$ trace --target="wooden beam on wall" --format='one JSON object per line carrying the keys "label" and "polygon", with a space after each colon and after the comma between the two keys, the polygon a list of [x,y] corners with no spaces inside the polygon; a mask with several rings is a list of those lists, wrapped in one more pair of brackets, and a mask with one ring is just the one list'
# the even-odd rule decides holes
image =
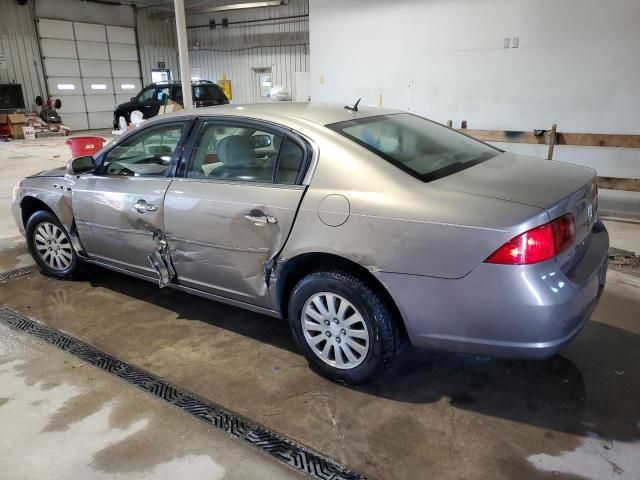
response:
{"label": "wooden beam on wall", "polygon": [[549,131],[548,140],[548,144],[549,146],[547,159],[552,161],[553,157],[554,148],[557,142],[557,124],[554,123],[550,132]]}
{"label": "wooden beam on wall", "polygon": [[632,148],[640,148],[640,135],[610,134],[576,133],[558,133],[557,145],[569,145],[584,146],[605,147]]}
{"label": "wooden beam on wall", "polygon": [[640,192],[640,179],[617,178],[611,177],[597,177],[597,184],[599,189],[608,189],[628,191],[635,192]]}
{"label": "wooden beam on wall", "polygon": [[[557,132],[555,145],[589,146],[594,147],[640,148],[640,135],[611,134],[575,133],[561,132]],[[534,132],[520,131],[496,130],[457,129],[461,132],[483,141],[490,142],[519,143],[549,145],[549,140],[550,132],[545,132],[538,136]]]}
{"label": "wooden beam on wall", "polygon": [[533,132],[513,131],[482,130],[472,129],[457,129],[457,131],[486,142],[522,143],[547,145],[548,143],[546,135],[536,136]]}

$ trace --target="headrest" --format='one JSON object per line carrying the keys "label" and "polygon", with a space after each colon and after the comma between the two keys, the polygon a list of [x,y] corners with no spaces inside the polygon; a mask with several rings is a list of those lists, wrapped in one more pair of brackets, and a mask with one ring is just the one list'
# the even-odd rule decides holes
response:
{"label": "headrest", "polygon": [[218,143],[216,151],[219,160],[226,166],[235,166],[250,165],[254,164],[256,159],[254,150],[249,140],[243,136],[233,135],[224,138]]}

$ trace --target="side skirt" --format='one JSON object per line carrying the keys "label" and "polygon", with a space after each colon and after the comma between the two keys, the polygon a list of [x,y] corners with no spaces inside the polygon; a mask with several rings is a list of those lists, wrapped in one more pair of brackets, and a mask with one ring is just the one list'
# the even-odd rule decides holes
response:
{"label": "side skirt", "polygon": [[[257,306],[202,291],[175,283],[170,283],[165,286],[208,299],[251,311],[257,313],[277,318],[281,318],[280,312],[262,307]],[[88,258],[83,258],[83,261],[121,273],[141,279],[150,282],[157,284],[159,279],[152,277],[129,271],[122,268]]]}

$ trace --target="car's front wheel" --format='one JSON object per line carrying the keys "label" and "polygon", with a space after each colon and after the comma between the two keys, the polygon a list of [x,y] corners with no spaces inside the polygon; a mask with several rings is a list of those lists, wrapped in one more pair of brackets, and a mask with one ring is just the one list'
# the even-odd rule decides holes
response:
{"label": "car's front wheel", "polygon": [[73,247],[69,236],[64,227],[50,211],[38,211],[31,216],[27,222],[25,230],[28,247],[32,256],[43,273],[60,278],[75,278],[81,274],[82,264]]}
{"label": "car's front wheel", "polygon": [[396,357],[401,341],[400,333],[388,304],[370,285],[351,273],[339,271],[321,271],[311,273],[302,279],[295,287],[290,298],[289,309],[289,321],[296,342],[314,370],[334,381],[352,385],[366,383],[377,377]]}

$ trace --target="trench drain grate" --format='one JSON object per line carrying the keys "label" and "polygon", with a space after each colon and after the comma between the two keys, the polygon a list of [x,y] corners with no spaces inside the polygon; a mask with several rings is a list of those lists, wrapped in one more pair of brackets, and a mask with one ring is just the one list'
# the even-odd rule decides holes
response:
{"label": "trench drain grate", "polygon": [[330,480],[366,480],[365,476],[355,472],[331,458],[302,445],[225,408],[203,399],[194,394],[167,382],[161,378],[140,368],[122,361],[75,338],[37,322],[22,314],[6,307],[0,307],[0,321],[17,330],[25,332],[125,381],[173,405],[191,415],[268,454],[277,460],[300,472],[317,479]]}
{"label": "trench drain grate", "polygon": [[19,277],[27,275],[34,272],[35,270],[33,266],[23,267],[8,271],[0,272],[0,283]]}

